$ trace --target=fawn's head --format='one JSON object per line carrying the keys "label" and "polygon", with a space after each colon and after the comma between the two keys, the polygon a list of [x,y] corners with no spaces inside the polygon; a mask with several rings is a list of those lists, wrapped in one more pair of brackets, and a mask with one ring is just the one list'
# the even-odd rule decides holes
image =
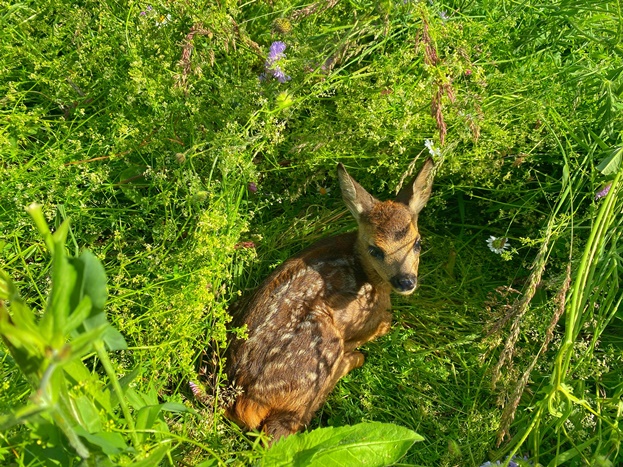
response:
{"label": "fawn's head", "polygon": [[417,286],[417,277],[420,249],[420,236],[417,225],[418,214],[429,199],[432,187],[432,174],[433,164],[432,159],[428,159],[414,180],[403,188],[394,201],[379,201],[372,196],[349,175],[342,164],[338,164],[338,175],[343,198],[347,206],[357,221],[359,228],[356,248],[366,269],[374,272],[385,282],[390,284],[394,291],[400,294],[407,295],[413,292]]}

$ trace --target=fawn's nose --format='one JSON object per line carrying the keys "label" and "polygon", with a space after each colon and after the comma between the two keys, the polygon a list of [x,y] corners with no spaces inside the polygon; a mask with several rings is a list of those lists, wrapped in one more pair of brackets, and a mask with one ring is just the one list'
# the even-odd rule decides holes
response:
{"label": "fawn's nose", "polygon": [[417,277],[412,274],[400,274],[402,275],[397,275],[391,278],[390,282],[394,289],[399,292],[403,293],[407,293],[411,292],[416,288],[417,282]]}

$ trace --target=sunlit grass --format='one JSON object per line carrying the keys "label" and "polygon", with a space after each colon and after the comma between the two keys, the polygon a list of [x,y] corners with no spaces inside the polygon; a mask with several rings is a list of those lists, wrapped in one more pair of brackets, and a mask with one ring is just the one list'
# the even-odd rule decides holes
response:
{"label": "sunlit grass", "polygon": [[[50,287],[49,258],[23,208],[38,201],[52,229],[71,218],[68,248],[72,253],[88,247],[104,264],[108,277],[110,322],[125,336],[130,349],[112,355],[114,368],[121,376],[138,367],[137,390],[154,390],[160,401],[183,402],[200,414],[166,418],[177,441],[163,462],[196,464],[215,457],[245,465],[262,454],[258,439],[223,419],[221,408],[202,404],[191,393],[188,382],[206,382],[200,363],[212,362],[212,353],[225,344],[229,305],[258,285],[282,261],[319,239],[355,228],[340,198],[335,169],[338,160],[378,198],[389,199],[406,173],[427,155],[426,139],[443,151],[432,198],[419,220],[423,241],[420,287],[414,297],[394,300],[394,326],[388,335],[365,346],[366,364],[340,382],[309,428],[372,421],[397,423],[424,435],[403,461],[419,465],[478,465],[516,452],[544,465],[616,465],[619,457],[622,342],[617,336],[621,323],[619,277],[621,272],[619,158],[597,168],[601,161],[621,148],[621,15],[617,2],[572,1],[507,3],[491,2],[207,2],[128,4],[48,0],[6,4],[0,25],[0,263],[34,309],[44,304]],[[29,389],[4,347],[0,346],[0,409],[4,413],[28,400]],[[25,426],[0,434],[0,459],[23,464],[31,438]],[[288,45],[279,65],[290,81],[260,80],[272,42],[279,40]],[[485,241],[491,236],[508,239],[509,247],[501,256],[491,251]],[[608,197],[594,198],[609,182],[615,185]],[[495,371],[505,345],[510,358]],[[104,374],[97,360],[88,360],[91,370]],[[567,264],[571,282],[566,291]]]}

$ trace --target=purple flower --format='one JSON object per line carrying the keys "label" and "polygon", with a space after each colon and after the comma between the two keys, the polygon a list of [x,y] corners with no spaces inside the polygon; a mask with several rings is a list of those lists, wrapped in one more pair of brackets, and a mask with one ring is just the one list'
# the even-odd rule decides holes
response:
{"label": "purple flower", "polygon": [[272,63],[280,59],[285,57],[284,51],[287,47],[285,43],[281,41],[275,41],[270,46],[268,58],[267,62]]}
{"label": "purple flower", "polygon": [[248,185],[248,190],[252,193],[256,193],[258,190],[256,183],[252,182],[249,182]]}
{"label": "purple flower", "polygon": [[149,11],[150,13],[153,9],[153,8],[150,4],[146,9],[145,11],[141,11],[139,15],[142,16],[146,16]]}
{"label": "purple flower", "polygon": [[280,60],[285,58],[285,54],[286,44],[281,41],[276,41],[271,44],[266,62],[265,63],[265,70],[267,71],[259,76],[260,81],[264,81],[268,76],[272,76],[281,83],[285,83],[291,79],[291,77],[285,74],[281,67],[277,64]]}
{"label": "purple flower", "polygon": [[598,200],[606,196],[609,192],[611,188],[612,183],[609,183],[606,185],[599,191],[595,194],[595,200]]}
{"label": "purple flower", "polygon": [[189,385],[194,395],[199,398],[203,395],[203,390],[200,388],[201,387],[193,382],[189,382]]}
{"label": "purple flower", "polygon": [[285,74],[278,65],[273,68],[275,69],[269,70],[272,74],[274,78],[276,78],[279,82],[283,84],[291,79],[291,77],[286,75]]}

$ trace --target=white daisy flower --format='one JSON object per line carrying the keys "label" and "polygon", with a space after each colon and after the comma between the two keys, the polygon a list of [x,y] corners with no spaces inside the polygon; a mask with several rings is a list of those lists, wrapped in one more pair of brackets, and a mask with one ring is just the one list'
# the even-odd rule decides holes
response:
{"label": "white daisy flower", "polygon": [[159,27],[166,25],[172,18],[170,14],[165,14],[167,15],[161,14],[156,21],[156,26]]}
{"label": "white daisy flower", "polygon": [[428,139],[424,143],[429,152],[432,157],[439,157],[441,154],[441,150],[437,148],[434,147],[434,143],[432,140]]}
{"label": "white daisy flower", "polygon": [[504,251],[509,248],[509,243],[507,238],[502,237],[498,238],[494,236],[490,236],[487,240],[487,244],[490,250],[496,254],[500,254]]}

